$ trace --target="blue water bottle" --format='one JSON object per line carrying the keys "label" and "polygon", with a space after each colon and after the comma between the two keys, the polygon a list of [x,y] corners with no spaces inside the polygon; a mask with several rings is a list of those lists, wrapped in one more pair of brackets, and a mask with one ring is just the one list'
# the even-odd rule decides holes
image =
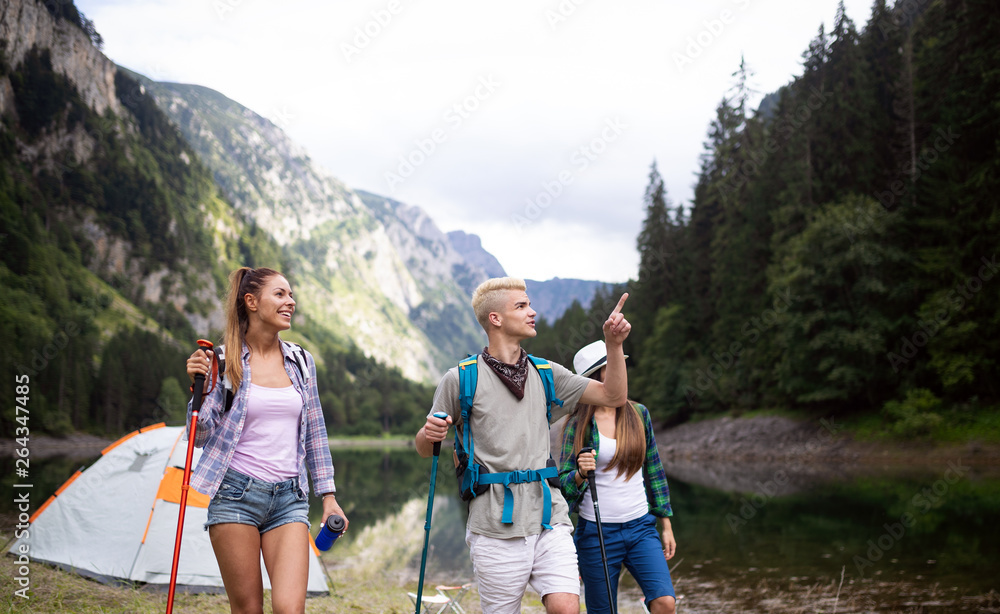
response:
{"label": "blue water bottle", "polygon": [[341,535],[345,527],[345,523],[344,518],[336,514],[331,514],[327,519],[315,540],[316,547],[322,551],[327,551],[332,545]]}

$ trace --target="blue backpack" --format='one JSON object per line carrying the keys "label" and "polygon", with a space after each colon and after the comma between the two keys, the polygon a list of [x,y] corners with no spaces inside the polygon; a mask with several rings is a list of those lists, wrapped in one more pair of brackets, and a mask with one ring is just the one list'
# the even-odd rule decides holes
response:
{"label": "blue backpack", "polygon": [[[481,465],[475,462],[474,447],[470,418],[478,379],[478,355],[471,355],[458,364],[459,382],[459,393],[463,426],[461,440],[456,428],[454,446],[458,459],[456,474],[460,483],[460,496],[464,501],[468,501],[486,492],[492,484],[504,484],[504,504],[502,522],[510,525],[513,521],[513,495],[510,484],[540,481],[543,487],[544,499],[542,526],[551,530],[551,497],[550,486],[558,488],[558,469],[553,459],[549,457],[546,468],[520,470],[498,473],[490,473]],[[556,397],[551,365],[544,359],[528,355],[529,360],[541,377],[546,397],[547,422],[551,422],[551,410],[553,405],[563,406],[563,401]]]}

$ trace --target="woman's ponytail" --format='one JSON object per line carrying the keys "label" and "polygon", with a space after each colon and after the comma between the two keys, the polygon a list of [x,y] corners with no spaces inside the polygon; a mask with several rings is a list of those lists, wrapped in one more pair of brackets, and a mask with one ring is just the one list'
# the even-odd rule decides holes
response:
{"label": "woman's ponytail", "polygon": [[249,325],[249,319],[245,298],[246,294],[251,294],[259,299],[261,295],[261,290],[269,278],[280,273],[270,268],[260,268],[240,267],[229,275],[229,286],[225,307],[226,324],[223,339],[227,354],[225,378],[230,382],[234,391],[238,389],[242,381],[242,351]]}

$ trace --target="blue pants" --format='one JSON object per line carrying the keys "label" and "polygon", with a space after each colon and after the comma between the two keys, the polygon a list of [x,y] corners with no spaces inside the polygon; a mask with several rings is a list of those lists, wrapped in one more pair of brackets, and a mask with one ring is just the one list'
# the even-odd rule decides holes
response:
{"label": "blue pants", "polygon": [[[675,595],[661,540],[656,528],[657,518],[650,513],[642,517],[625,523],[602,523],[603,533],[612,591],[616,604],[619,578],[623,564],[627,568],[642,589],[647,603],[659,597]],[[585,600],[588,614],[610,612],[605,578],[596,523],[580,517],[574,536],[577,549],[580,572],[585,588]]]}

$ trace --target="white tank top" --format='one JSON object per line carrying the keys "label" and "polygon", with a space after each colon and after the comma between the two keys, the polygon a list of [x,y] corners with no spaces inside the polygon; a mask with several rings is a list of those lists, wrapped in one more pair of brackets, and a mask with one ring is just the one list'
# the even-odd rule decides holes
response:
{"label": "white tank top", "polygon": [[265,387],[250,383],[250,387],[243,430],[229,467],[246,475],[268,482],[280,482],[299,476],[297,456],[303,399],[293,386],[278,388]]}
{"label": "white tank top", "polygon": [[[648,507],[642,471],[637,471],[627,482],[624,476],[618,477],[617,467],[609,472],[605,470],[616,452],[616,439],[607,437],[599,433],[599,450],[596,462],[597,470],[595,474],[602,523],[624,523],[644,516],[648,511]],[[589,487],[585,492],[579,508],[579,515],[589,521],[596,521],[592,496]]]}

